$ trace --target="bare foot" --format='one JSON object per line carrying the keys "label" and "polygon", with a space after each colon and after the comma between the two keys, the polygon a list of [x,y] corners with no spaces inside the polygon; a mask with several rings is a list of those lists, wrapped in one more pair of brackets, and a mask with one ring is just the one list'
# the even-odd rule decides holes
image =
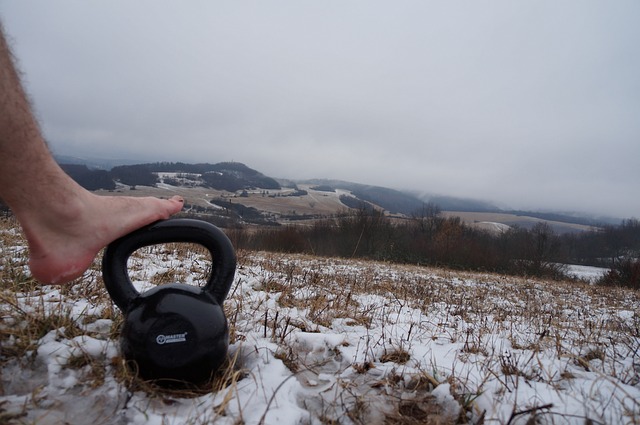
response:
{"label": "bare foot", "polygon": [[46,215],[23,217],[18,217],[27,237],[30,250],[30,260],[29,265],[32,275],[42,283],[59,284],[68,282],[82,275],[88,268],[99,251],[114,240],[145,225],[161,219],[165,219],[181,210],[184,202],[182,198],[177,196],[167,200],[149,197],[144,198],[100,196],[86,192],[72,206],[68,205],[61,211],[47,211]]}

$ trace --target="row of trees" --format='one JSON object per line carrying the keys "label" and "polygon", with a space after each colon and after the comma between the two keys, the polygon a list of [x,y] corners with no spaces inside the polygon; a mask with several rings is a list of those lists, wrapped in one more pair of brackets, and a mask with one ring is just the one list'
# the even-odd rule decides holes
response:
{"label": "row of trees", "polygon": [[606,283],[640,287],[640,273],[634,277],[634,271],[640,251],[640,221],[627,219],[621,226],[607,226],[602,231],[557,235],[547,223],[541,222],[530,229],[512,228],[500,234],[491,233],[465,225],[458,217],[444,218],[436,206],[426,205],[409,220],[398,222],[375,210],[363,208],[329,219],[320,220],[309,226],[285,226],[250,232],[232,231],[235,245],[247,249],[305,253],[326,256],[355,257],[386,261],[489,271],[512,274],[561,278],[565,277],[564,263],[610,266],[613,271],[620,270],[617,275],[610,272]]}
{"label": "row of trees", "polygon": [[[102,170],[91,170],[84,165],[66,164],[61,165],[64,170],[81,185],[89,190],[106,189],[111,190],[115,188],[115,181],[131,186],[141,185],[146,186],[155,186],[159,181],[155,173],[179,170],[193,182],[195,173],[201,176],[201,185],[207,187],[233,192],[247,188],[258,187],[265,189],[279,189],[280,185],[277,181],[258,172],[240,163],[224,162],[216,164],[155,163],[149,164],[126,165],[113,167],[110,171]],[[172,182],[179,185],[180,181],[173,178]]]}
{"label": "row of trees", "polygon": [[564,235],[563,241],[569,251],[570,257],[581,263],[597,265],[607,267],[615,267],[622,261],[627,259],[640,257],[640,220],[636,219],[628,219],[622,221],[619,226],[608,225],[602,226],[598,232],[587,232]]}
{"label": "row of trees", "polygon": [[105,170],[91,170],[85,165],[69,164],[60,165],[67,174],[82,186],[88,190],[97,190],[101,189],[112,190],[116,188],[114,180],[111,174]]}

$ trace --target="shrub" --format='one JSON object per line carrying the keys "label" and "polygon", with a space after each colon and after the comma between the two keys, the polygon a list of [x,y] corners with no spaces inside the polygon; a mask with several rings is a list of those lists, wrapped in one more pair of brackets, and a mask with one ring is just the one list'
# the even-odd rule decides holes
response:
{"label": "shrub", "polygon": [[634,289],[640,289],[640,259],[628,259],[617,262],[597,283],[606,286],[622,286]]}

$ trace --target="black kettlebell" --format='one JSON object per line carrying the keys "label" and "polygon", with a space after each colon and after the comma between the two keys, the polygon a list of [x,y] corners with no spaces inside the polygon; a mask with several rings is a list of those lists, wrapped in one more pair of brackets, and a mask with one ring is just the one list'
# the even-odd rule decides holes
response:
{"label": "black kettlebell", "polygon": [[[228,325],[222,306],[233,282],[236,265],[236,257],[231,242],[221,230],[207,222],[189,219],[171,219],[154,223],[133,232],[111,243],[105,251],[103,259],[103,277],[107,291],[125,317],[120,339],[122,355],[126,360],[135,362],[140,377],[166,385],[200,384],[206,382],[225,360],[229,343]],[[204,287],[175,283],[161,285],[142,293],[137,292],[128,275],[127,260],[134,251],[145,246],[173,242],[197,243],[208,249],[212,258],[212,271]]]}

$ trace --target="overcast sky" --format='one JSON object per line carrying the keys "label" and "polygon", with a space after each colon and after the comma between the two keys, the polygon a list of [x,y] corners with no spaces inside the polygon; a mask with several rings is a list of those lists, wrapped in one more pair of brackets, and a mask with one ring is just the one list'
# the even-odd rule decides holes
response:
{"label": "overcast sky", "polygon": [[46,137],[55,153],[195,162],[239,161],[272,177],[300,179],[319,177],[492,201],[504,207],[574,211],[640,218],[640,2],[636,0],[436,1],[37,1],[0,1],[0,13]]}

